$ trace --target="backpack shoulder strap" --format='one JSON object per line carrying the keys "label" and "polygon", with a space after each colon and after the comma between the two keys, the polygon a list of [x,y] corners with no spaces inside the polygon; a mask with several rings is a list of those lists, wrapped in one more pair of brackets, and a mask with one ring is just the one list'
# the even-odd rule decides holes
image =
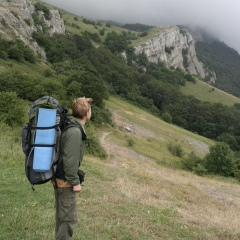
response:
{"label": "backpack shoulder strap", "polygon": [[87,140],[87,136],[82,126],[77,124],[70,121],[69,120],[62,131],[62,133],[68,129],[72,127],[74,127],[79,128],[82,134],[82,140],[85,141]]}

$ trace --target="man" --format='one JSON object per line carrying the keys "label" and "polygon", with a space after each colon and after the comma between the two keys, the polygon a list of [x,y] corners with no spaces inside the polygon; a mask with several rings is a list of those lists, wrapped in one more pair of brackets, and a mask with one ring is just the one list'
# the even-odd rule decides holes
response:
{"label": "man", "polygon": [[77,221],[76,194],[81,191],[81,187],[79,178],[78,173],[78,169],[82,161],[84,153],[84,141],[86,138],[85,132],[83,127],[86,121],[90,120],[91,116],[91,107],[92,99],[83,97],[84,98],[79,98],[73,101],[72,108],[72,116],[69,118],[71,122],[75,124],[75,126],[72,126],[63,131],[61,138],[61,153],[59,163],[57,167],[56,178],[57,176],[56,183],[53,181],[54,186],[57,182],[57,187],[55,186],[55,197],[56,217],[55,236],[56,240],[67,240],[72,238],[74,228],[75,228]]}

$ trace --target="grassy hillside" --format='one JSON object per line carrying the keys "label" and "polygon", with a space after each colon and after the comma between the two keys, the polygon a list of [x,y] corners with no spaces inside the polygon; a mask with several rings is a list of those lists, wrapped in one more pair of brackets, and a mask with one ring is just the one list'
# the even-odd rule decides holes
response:
{"label": "grassy hillside", "polygon": [[[126,29],[112,25],[108,25],[105,23],[99,21],[95,21],[84,17],[85,16],[78,16],[68,12],[61,10],[60,10],[62,18],[63,18],[65,23],[66,31],[73,33],[80,34],[80,35],[84,33],[85,31],[89,32],[93,34],[97,34],[99,35],[101,40],[103,41],[108,33],[114,31],[119,34],[119,33],[126,32],[130,32],[137,35],[138,33],[134,31],[129,31]],[[100,33],[101,30],[104,30],[104,35],[101,36]],[[89,23],[84,23],[84,19],[85,20],[89,21]],[[90,23],[92,22],[93,24]]]}
{"label": "grassy hillside", "polygon": [[240,103],[240,99],[219,89],[212,86],[202,81],[198,80],[197,80],[195,84],[194,84],[190,82],[186,82],[186,85],[181,87],[181,92],[187,95],[191,95],[198,99],[202,101],[206,101],[211,103],[215,103],[219,102],[225,105],[230,106],[234,105],[236,103]]}
{"label": "grassy hillside", "polygon": [[[186,239],[240,239],[238,212],[240,208],[240,186],[232,180],[200,177],[178,169],[179,159],[171,155],[166,148],[167,141],[178,141],[183,147],[186,153],[194,150],[201,155],[205,154],[206,146],[214,143],[211,141],[159,120],[153,116],[117,98],[110,98],[106,104],[113,114],[115,127],[102,127],[99,131],[99,136],[103,145],[108,153],[107,159],[103,160],[86,155],[82,167],[86,174],[86,179],[82,192],[78,197],[78,208],[79,222],[73,240],[86,239]],[[12,129],[1,123],[0,148],[1,180],[0,193],[1,197],[0,218],[1,230],[0,239],[54,239],[54,203],[53,190],[50,183],[37,187],[34,193],[24,174],[24,157],[21,151],[21,129]],[[124,126],[134,130],[130,132],[125,131]],[[130,145],[128,139],[132,139],[134,144]]]}

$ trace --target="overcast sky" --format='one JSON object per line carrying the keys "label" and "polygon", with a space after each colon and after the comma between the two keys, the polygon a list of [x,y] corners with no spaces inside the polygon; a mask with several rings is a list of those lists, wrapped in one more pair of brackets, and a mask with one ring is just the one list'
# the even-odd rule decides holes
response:
{"label": "overcast sky", "polygon": [[190,24],[202,26],[223,41],[229,46],[240,52],[240,0],[43,0],[43,1],[81,16],[88,18],[100,20],[110,20],[117,21],[121,23],[139,23],[156,26]]}

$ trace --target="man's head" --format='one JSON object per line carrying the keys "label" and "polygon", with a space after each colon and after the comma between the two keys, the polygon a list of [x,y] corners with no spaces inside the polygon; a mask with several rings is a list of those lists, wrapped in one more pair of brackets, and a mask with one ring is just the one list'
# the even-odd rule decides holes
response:
{"label": "man's head", "polygon": [[72,106],[72,115],[76,118],[80,119],[84,119],[85,117],[90,119],[91,115],[91,104],[93,100],[92,98],[88,98],[82,97],[74,100]]}

